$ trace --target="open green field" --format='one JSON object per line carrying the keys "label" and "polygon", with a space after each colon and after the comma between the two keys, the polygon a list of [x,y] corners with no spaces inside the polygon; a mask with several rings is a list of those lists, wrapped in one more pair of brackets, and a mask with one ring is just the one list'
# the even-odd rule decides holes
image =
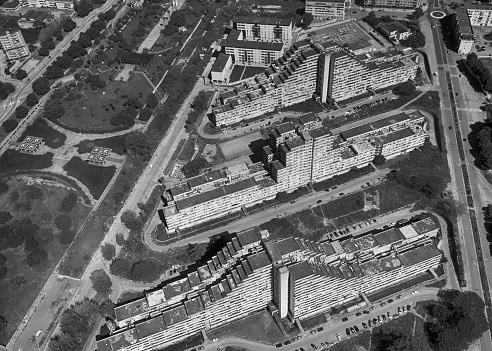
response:
{"label": "open green field", "polygon": [[0,174],[5,174],[16,171],[21,170],[44,169],[50,167],[52,164],[53,153],[48,153],[41,155],[34,155],[22,153],[16,150],[8,149],[0,158]]}
{"label": "open green field", "polygon": [[75,156],[70,159],[63,167],[67,174],[81,181],[89,190],[93,197],[97,200],[102,194],[113,177],[116,170],[116,166],[103,167],[90,164],[80,158]]}
{"label": "open green field", "polygon": [[51,148],[56,149],[62,146],[66,140],[66,136],[49,126],[47,122],[43,118],[39,118],[34,121],[34,123],[28,127],[17,141],[20,142],[24,140],[26,136],[32,136],[39,137],[43,138],[44,143]]}
{"label": "open green field", "polygon": [[149,94],[153,89],[145,77],[140,73],[136,73],[126,82],[112,81],[107,83],[106,87],[93,90],[86,84],[77,85],[71,91],[75,96],[81,98],[72,101],[64,100],[63,105],[66,112],[63,117],[58,120],[62,126],[66,126],[68,129],[83,130],[90,132],[120,130],[121,128],[110,124],[111,117],[126,108],[123,105],[125,98],[136,97],[143,103]]}
{"label": "open green field", "polygon": [[85,140],[82,141],[78,144],[74,146],[78,148],[78,154],[89,153],[91,152],[94,146],[98,146],[106,148],[111,148],[113,152],[123,156],[124,152],[124,147],[125,135],[119,135],[121,136],[116,136],[103,139]]}
{"label": "open green field", "polygon": [[212,339],[216,338],[221,339],[230,337],[234,337],[270,344],[282,341],[284,337],[280,329],[266,309],[252,315],[218,328],[211,330],[207,332],[209,338]]}
{"label": "open green field", "polygon": [[[90,207],[85,206],[82,201],[77,202],[72,210],[65,212],[61,211],[60,205],[69,192],[70,185],[60,180],[61,186],[46,184],[27,185],[26,180],[19,177],[6,177],[0,178],[0,182],[6,181],[8,185],[8,191],[0,195],[0,213],[9,213],[12,218],[6,222],[4,215],[0,227],[0,254],[6,257],[7,274],[1,281],[0,298],[0,313],[8,322],[6,329],[0,331],[0,344],[6,344],[36,297],[65,251],[74,235],[90,211]],[[61,214],[65,217],[66,230],[60,230],[55,223],[61,224],[61,220],[56,220]]]}

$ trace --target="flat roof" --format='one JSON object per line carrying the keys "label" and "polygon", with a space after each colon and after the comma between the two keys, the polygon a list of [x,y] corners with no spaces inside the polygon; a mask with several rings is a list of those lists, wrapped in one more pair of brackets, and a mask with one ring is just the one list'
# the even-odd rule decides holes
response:
{"label": "flat roof", "polygon": [[148,310],[148,306],[146,298],[142,296],[142,298],[129,302],[128,302],[121,306],[115,307],[115,315],[117,321],[122,321],[145,312]]}
{"label": "flat roof", "polygon": [[365,250],[378,246],[378,242],[375,239],[372,234],[366,234],[366,235],[358,237],[354,239],[357,245],[360,249]]}
{"label": "flat roof", "polygon": [[345,140],[376,130],[410,119],[408,115],[402,112],[385,118],[384,118],[356,127],[345,130],[340,133]]}
{"label": "flat roof", "polygon": [[284,45],[283,43],[271,42],[249,41],[238,40],[232,39],[233,40],[226,39],[222,44],[222,46],[230,48],[253,49],[258,50],[271,51],[282,52]]}
{"label": "flat roof", "polygon": [[398,268],[401,267],[402,263],[401,262],[397,257],[387,256],[379,259],[381,268],[388,272]]}
{"label": "flat roof", "polygon": [[199,277],[198,272],[194,271],[196,272],[189,273],[188,276],[188,280],[190,284],[191,287],[195,287],[199,285],[200,285],[201,281]]}
{"label": "flat roof", "polygon": [[380,137],[380,138],[383,143],[383,144],[387,144],[412,136],[416,135],[415,134],[411,128],[409,127],[399,130],[393,132]]}
{"label": "flat roof", "polygon": [[203,310],[204,309],[203,304],[199,296],[187,300],[184,304],[185,304],[186,311],[188,316],[190,316],[199,312]]}
{"label": "flat roof", "polygon": [[305,124],[313,122],[317,122],[319,120],[317,116],[312,112],[309,112],[298,117],[299,122],[304,125]]}
{"label": "flat roof", "polygon": [[212,71],[215,72],[223,72],[226,66],[228,61],[229,61],[230,55],[223,54],[221,53],[216,59],[213,66]]}
{"label": "flat roof", "polygon": [[293,124],[289,122],[288,122],[286,123],[285,123],[278,125],[275,129],[280,135],[293,132],[294,130],[295,132],[295,128]]}
{"label": "flat roof", "polygon": [[[134,343],[138,340],[136,333],[135,328],[132,328],[120,333],[115,334],[104,340],[108,340],[109,343],[112,350],[120,350]],[[98,342],[98,346],[99,348],[99,344]]]}
{"label": "flat roof", "polygon": [[182,183],[178,184],[169,189],[173,197],[180,195],[187,192],[191,191],[191,189],[186,181]]}
{"label": "flat roof", "polygon": [[217,180],[224,178],[222,172],[218,170],[214,170],[189,179],[187,181],[191,189]]}
{"label": "flat roof", "polygon": [[383,30],[388,33],[395,32],[399,33],[399,34],[408,32],[410,30],[404,25],[398,21],[394,21],[390,22],[381,22],[378,26]]}
{"label": "flat roof", "polygon": [[335,251],[331,244],[327,242],[322,242],[320,244],[326,255],[331,255],[335,254]]}
{"label": "flat roof", "polygon": [[253,271],[262,268],[271,264],[271,262],[268,256],[265,251],[263,251],[256,254],[247,257],[247,260],[250,265],[250,266]]}
{"label": "flat roof", "polygon": [[350,238],[340,241],[340,243],[345,252],[349,253],[354,252],[359,250],[359,249],[355,243],[354,239]]}
{"label": "flat roof", "polygon": [[184,278],[168,284],[163,288],[164,292],[164,294],[167,300],[171,299],[176,296],[183,294],[191,290],[191,287],[188,278]]}
{"label": "flat roof", "polygon": [[399,228],[398,229],[401,233],[406,239],[409,239],[413,237],[418,236],[418,232],[416,232],[414,228],[410,225],[407,225]]}
{"label": "flat roof", "polygon": [[203,281],[212,277],[212,276],[209,269],[207,265],[203,265],[205,266],[198,267],[197,270],[201,280]]}
{"label": "flat roof", "polygon": [[281,255],[285,255],[294,252],[299,251],[300,249],[296,242],[294,238],[290,237],[291,238],[287,238],[279,240],[276,243],[278,250]]}
{"label": "flat roof", "polygon": [[410,266],[419,263],[428,259],[434,257],[442,255],[441,251],[432,244],[427,244],[427,245],[416,247],[408,251],[399,254],[399,258],[403,265]]}
{"label": "flat roof", "polygon": [[294,281],[307,277],[313,274],[312,270],[307,261],[302,261],[288,266],[287,267],[289,271],[291,279]]}
{"label": "flat roof", "polygon": [[164,312],[163,315],[164,320],[166,324],[166,326],[170,326],[178,323],[183,321],[187,319],[187,314],[184,306],[183,305],[179,305],[179,306],[172,309]]}
{"label": "flat roof", "polygon": [[310,135],[314,138],[319,138],[328,135],[332,135],[331,131],[324,127],[320,127],[320,128],[313,129],[309,131]]}
{"label": "flat roof", "polygon": [[432,218],[428,217],[416,222],[415,222],[411,224],[414,229],[420,234],[424,234],[431,231],[438,229],[441,227],[437,224],[435,222]]}
{"label": "flat roof", "polygon": [[379,233],[373,234],[374,237],[379,244],[381,246],[385,246],[404,239],[404,237],[397,229],[393,228],[390,228],[386,230]]}
{"label": "flat roof", "polygon": [[162,315],[156,317],[139,323],[135,325],[135,328],[138,339],[141,339],[154,334],[162,331],[166,329],[166,326]]}
{"label": "flat roof", "polygon": [[383,271],[379,260],[374,258],[368,261],[360,263],[359,266],[362,271],[364,276],[371,276],[379,273]]}
{"label": "flat roof", "polygon": [[261,239],[255,228],[252,228],[239,232],[236,234],[239,244],[243,247],[260,241]]}
{"label": "flat roof", "polygon": [[292,25],[292,19],[278,18],[254,17],[248,16],[239,16],[234,18],[233,21],[235,23],[242,23],[255,24],[255,23],[263,25],[274,25],[287,26]]}

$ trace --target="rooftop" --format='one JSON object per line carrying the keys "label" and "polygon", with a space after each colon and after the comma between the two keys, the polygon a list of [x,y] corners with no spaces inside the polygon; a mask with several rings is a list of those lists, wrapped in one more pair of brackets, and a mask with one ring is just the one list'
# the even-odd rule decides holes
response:
{"label": "rooftop", "polygon": [[394,21],[390,22],[382,22],[377,26],[384,32],[388,34],[392,32],[397,32],[398,34],[405,33],[409,31],[409,29],[399,21]]}
{"label": "rooftop", "polygon": [[213,66],[212,71],[215,72],[223,72],[226,67],[228,60],[229,62],[230,56],[230,55],[223,54],[221,53],[216,59]]}
{"label": "rooftop", "polygon": [[168,284],[163,288],[165,297],[168,300],[185,293],[191,290],[191,287],[189,282],[187,278],[183,278],[181,279]]}
{"label": "rooftop", "polygon": [[314,139],[319,138],[328,135],[332,135],[332,134],[328,129],[324,127],[320,127],[312,130],[310,130],[310,134]]}
{"label": "rooftop", "polygon": [[238,16],[232,21],[235,23],[242,23],[255,24],[255,23],[263,25],[273,25],[288,26],[292,25],[292,20],[290,19],[276,18],[254,17]]}
{"label": "rooftop", "polygon": [[340,243],[343,248],[345,252],[349,253],[354,252],[359,250],[359,249],[352,238],[351,238],[340,241]]}
{"label": "rooftop", "polygon": [[221,179],[224,177],[222,173],[218,170],[214,170],[189,179],[187,181],[191,189],[214,181]]}
{"label": "rooftop", "polygon": [[415,222],[411,224],[414,229],[420,234],[422,234],[441,228],[435,222],[432,218],[428,217],[421,220],[417,222]]}
{"label": "rooftop", "polygon": [[122,321],[145,312],[147,311],[148,307],[147,301],[145,297],[140,298],[134,301],[128,302],[121,306],[115,307],[115,315],[117,321]]}
{"label": "rooftop", "polygon": [[408,225],[401,227],[398,229],[404,237],[405,239],[409,239],[418,235],[418,234],[413,227],[414,226]]}
{"label": "rooftop", "polygon": [[374,235],[368,234],[354,239],[358,247],[363,250],[366,250],[379,245],[378,244],[378,243],[373,236]]}
{"label": "rooftop", "polygon": [[164,320],[166,324],[166,326],[170,326],[174,324],[176,324],[187,319],[187,314],[184,306],[180,304],[180,306],[164,312],[163,315]]}
{"label": "rooftop", "polygon": [[227,39],[222,42],[222,46],[229,48],[252,49],[268,51],[274,51],[278,52],[283,50],[284,45],[283,43],[271,42],[249,41],[237,40],[231,39]]}
{"label": "rooftop", "polygon": [[236,234],[237,235],[237,239],[242,248],[246,246],[260,241],[261,239],[255,228],[251,228],[243,231]]}
{"label": "rooftop", "polygon": [[408,128],[401,129],[385,135],[381,137],[380,138],[383,143],[383,144],[387,144],[409,137],[414,136],[415,134],[411,128],[407,127]]}
{"label": "rooftop", "polygon": [[290,237],[290,238],[283,239],[276,242],[276,245],[279,252],[282,256],[293,252],[299,251],[299,248],[294,238]]}
{"label": "rooftop", "polygon": [[402,265],[400,260],[397,257],[387,256],[380,259],[379,259],[381,267],[387,272],[395,269],[400,267]]}
{"label": "rooftop", "polygon": [[331,255],[335,254],[335,251],[330,243],[326,242],[321,242],[320,245],[324,251],[326,255]]}
{"label": "rooftop", "polygon": [[410,266],[424,261],[430,258],[442,255],[441,251],[436,248],[433,244],[428,244],[426,245],[417,247],[403,253],[399,253],[399,258],[403,265]]}
{"label": "rooftop", "polygon": [[276,130],[280,135],[293,132],[295,131],[295,127],[289,122],[281,124],[280,125],[276,127]]}
{"label": "rooftop", "polygon": [[199,296],[196,297],[192,298],[187,301],[184,302],[185,306],[188,316],[190,316],[199,312],[203,310],[204,309],[203,304]]}
{"label": "rooftop", "polygon": [[265,251],[263,251],[256,254],[247,257],[247,260],[250,266],[253,271],[262,268],[271,264],[271,262],[268,256]]}
{"label": "rooftop", "polygon": [[162,315],[156,317],[139,323],[135,325],[135,328],[138,339],[140,339],[154,334],[164,330],[166,329],[166,326]]}
{"label": "rooftop", "polygon": [[383,246],[391,244],[395,242],[400,241],[404,239],[404,237],[398,230],[394,228],[391,228],[386,230],[379,233],[373,234],[374,237],[379,244],[379,245]]}
{"label": "rooftop", "polygon": [[302,262],[295,263],[286,267],[289,269],[290,276],[292,279],[294,281],[307,277],[313,274],[312,270],[308,263],[305,261],[300,261]]}
{"label": "rooftop", "polygon": [[345,130],[340,133],[345,140],[362,135],[366,133],[374,131],[409,119],[408,115],[402,112],[401,113],[368,123],[360,126]]}

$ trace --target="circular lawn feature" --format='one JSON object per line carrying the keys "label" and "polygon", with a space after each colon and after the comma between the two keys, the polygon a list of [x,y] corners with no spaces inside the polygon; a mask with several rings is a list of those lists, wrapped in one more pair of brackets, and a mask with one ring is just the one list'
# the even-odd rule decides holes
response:
{"label": "circular lawn feature", "polygon": [[358,15],[359,13],[360,12],[355,10],[350,12],[352,13],[350,14],[354,15]]}

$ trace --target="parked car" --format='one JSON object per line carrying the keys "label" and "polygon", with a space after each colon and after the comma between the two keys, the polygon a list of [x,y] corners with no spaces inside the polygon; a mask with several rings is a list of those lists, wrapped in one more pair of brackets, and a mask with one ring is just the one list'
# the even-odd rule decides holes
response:
{"label": "parked car", "polygon": [[367,324],[363,322],[362,325],[364,328],[367,328]]}
{"label": "parked car", "polygon": [[290,340],[286,340],[284,343],[284,345],[288,345],[292,343],[291,342]]}
{"label": "parked car", "polygon": [[282,344],[281,343],[277,343],[276,346],[278,348],[282,347]]}
{"label": "parked car", "polygon": [[311,346],[313,349],[314,350],[318,349],[317,348],[316,345],[312,343]]}
{"label": "parked car", "polygon": [[349,318],[345,317],[343,319],[342,317],[342,322],[345,322],[349,320],[347,319]]}
{"label": "parked car", "polygon": [[319,332],[323,331],[325,329],[322,327],[320,327],[316,330]]}
{"label": "parked car", "polygon": [[388,303],[392,303],[393,301],[393,299],[389,299],[388,302]]}
{"label": "parked car", "polygon": [[363,314],[369,314],[370,312],[366,310],[365,311],[364,309]]}
{"label": "parked car", "polygon": [[355,331],[358,332],[359,332],[359,330],[357,326],[354,326]]}
{"label": "parked car", "polygon": [[360,316],[361,314],[362,313],[358,312],[357,311],[356,316]]}
{"label": "parked car", "polygon": [[412,307],[411,305],[407,305],[406,308],[407,306],[407,311],[410,311]]}
{"label": "parked car", "polygon": [[349,336],[350,334],[350,329],[348,328],[346,328],[346,335]]}

